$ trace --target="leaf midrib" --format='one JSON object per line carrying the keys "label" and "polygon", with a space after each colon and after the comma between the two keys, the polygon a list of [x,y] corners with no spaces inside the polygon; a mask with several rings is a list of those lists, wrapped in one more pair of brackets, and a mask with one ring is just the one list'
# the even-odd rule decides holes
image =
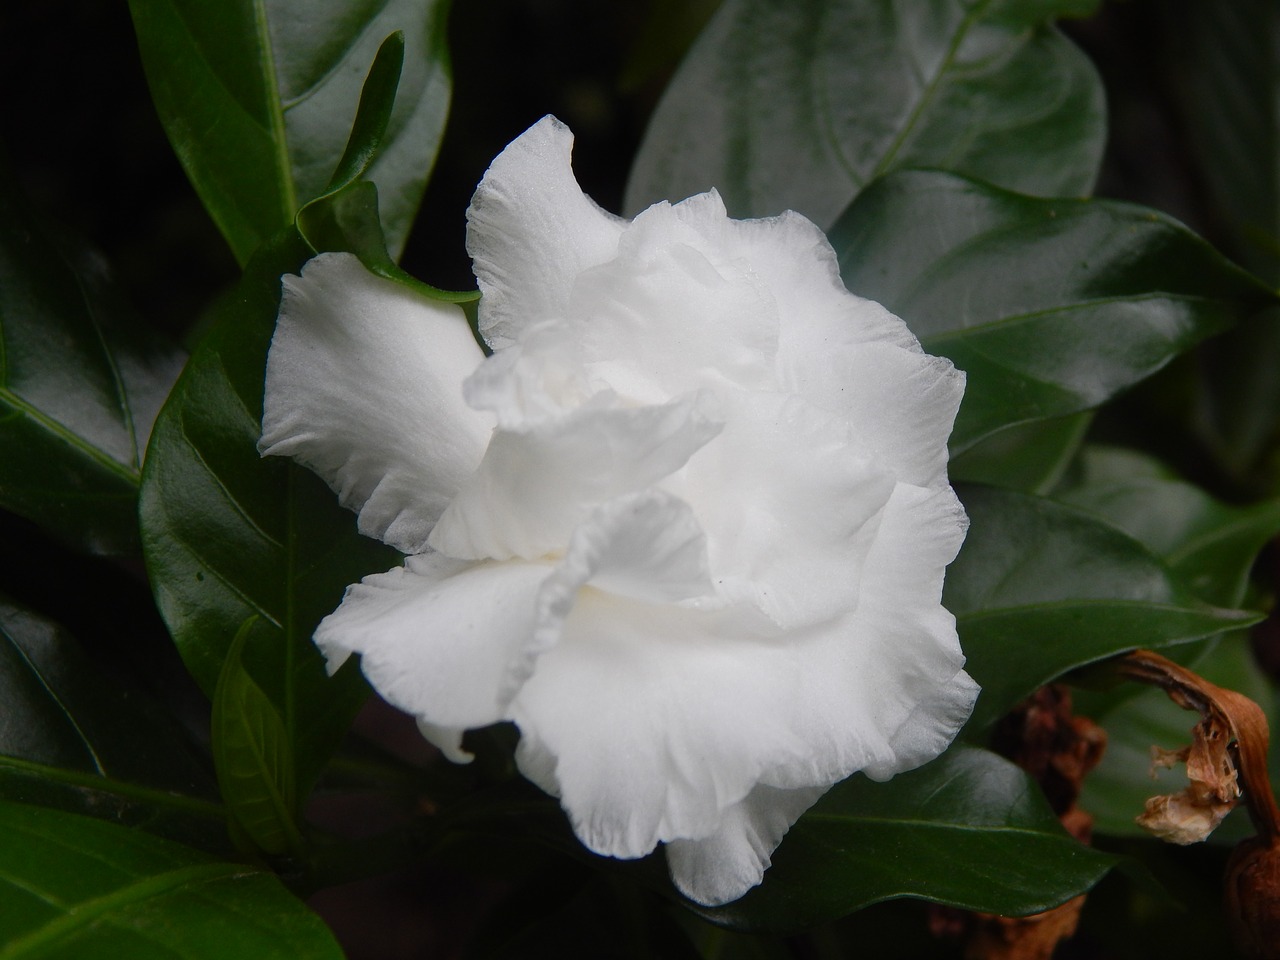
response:
{"label": "leaf midrib", "polygon": [[866,823],[915,830],[929,830],[951,832],[1032,836],[1054,842],[1077,843],[1069,837],[1026,826],[1013,826],[1006,824],[969,824],[914,818],[869,815],[865,814],[849,815],[810,812],[803,817],[806,822],[826,822],[847,825],[853,823]]}
{"label": "leaf midrib", "polygon": [[22,957],[34,957],[60,941],[68,939],[85,927],[116,910],[152,899],[187,886],[195,886],[219,880],[252,875],[253,871],[240,864],[216,862],[191,865],[140,879],[108,894],[67,907],[64,915],[13,941],[0,954],[0,960],[15,960]]}
{"label": "leaf midrib", "polygon": [[918,101],[900,130],[866,181],[873,180],[888,170],[927,107],[931,104],[944,78],[950,71],[958,54],[960,47],[975,23],[985,15],[990,5],[990,0],[973,6],[962,20],[937,70],[928,83]]}
{"label": "leaf midrib", "polygon": [[292,173],[292,165],[288,150],[284,119],[284,111],[281,99],[268,18],[265,7],[265,0],[253,0],[254,22],[260,53],[259,61],[271,124],[271,136],[273,149],[276,159],[276,174],[284,209],[284,225],[291,221],[298,208],[297,195]]}
{"label": "leaf midrib", "polygon": [[221,821],[225,819],[225,813],[221,805],[211,801],[127,782],[108,775],[99,775],[81,772],[6,755],[0,753],[0,773],[6,768],[53,782],[91,789],[141,802],[173,809]]}
{"label": "leaf midrib", "polygon": [[1084,299],[1067,304],[1023,312],[969,326],[958,327],[940,333],[927,335],[921,338],[921,345],[929,350],[933,345],[967,339],[997,331],[1004,328],[1045,319],[1058,314],[1089,310],[1117,304],[1159,301],[1199,304],[1211,304],[1221,302],[1218,298],[1202,295],[1153,291],[1145,293],[1129,295],[1125,294]]}
{"label": "leaf midrib", "polygon": [[[1080,608],[1108,607],[1140,609],[1146,611],[1155,609],[1161,612],[1188,615],[1227,622],[1247,619],[1252,615],[1247,611],[1228,611],[1221,608],[1186,606],[1173,603],[1113,598],[1076,598],[1067,600],[1048,601],[993,608],[980,611],[955,615],[957,624],[978,622],[1013,614],[1022,615],[1030,612],[1047,611],[1059,611]],[[1240,616],[1223,616],[1229,613]]]}
{"label": "leaf midrib", "polygon": [[28,417],[44,430],[78,451],[92,461],[123,480],[136,489],[140,481],[140,470],[133,466],[125,464],[48,415],[21,397],[7,386],[0,386],[0,402],[7,403],[21,414]]}

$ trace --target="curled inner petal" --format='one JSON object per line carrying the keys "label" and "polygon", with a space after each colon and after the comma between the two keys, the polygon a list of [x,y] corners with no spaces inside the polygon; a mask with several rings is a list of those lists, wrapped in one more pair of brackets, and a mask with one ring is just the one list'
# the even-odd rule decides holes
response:
{"label": "curled inner petal", "polygon": [[707,395],[693,393],[659,406],[627,408],[614,405],[606,395],[555,420],[532,423],[525,429],[496,431],[477,473],[444,512],[429,541],[432,547],[451,556],[475,559],[535,558],[563,552],[572,532],[594,506],[622,494],[646,488],[682,467],[689,458],[721,430]]}

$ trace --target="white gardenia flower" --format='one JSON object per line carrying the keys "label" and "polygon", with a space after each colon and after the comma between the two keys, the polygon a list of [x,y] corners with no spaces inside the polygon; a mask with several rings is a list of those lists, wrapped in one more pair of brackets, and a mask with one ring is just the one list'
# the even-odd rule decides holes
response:
{"label": "white gardenia flower", "polygon": [[508,720],[520,728],[519,769],[562,804],[583,844],[604,856],[639,858],[664,843],[674,883],[695,902],[727,903],[758,883],[785,831],[833,784],[857,771],[881,780],[938,756],[969,715],[978,688],[964,671],[953,618],[940,603],[943,574],[963,539],[967,519],[946,478],[946,443],[965,383],[949,361],[925,354],[902,320],[842,287],[834,253],[820,229],[795,212],[764,220],[731,221],[715,191],[620,220],[596,207],[572,178],[570,130],[547,116],[506,148],[483,177],[469,211],[468,245],[481,291],[479,329],[494,352],[486,360],[459,308],[372,275],[351,255],[321,254],[286,284],[267,369],[261,453],[291,456],[320,474],[359,517],[359,529],[409,554],[404,566],[354,584],[314,636],[334,670],[353,652],[383,698],[417,717],[424,736],[460,762],[462,731]]}

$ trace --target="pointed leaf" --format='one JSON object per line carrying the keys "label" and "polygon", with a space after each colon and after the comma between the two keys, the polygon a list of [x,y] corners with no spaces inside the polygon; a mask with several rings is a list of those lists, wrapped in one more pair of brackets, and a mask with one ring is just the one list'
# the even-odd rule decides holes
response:
{"label": "pointed leaf", "polygon": [[845,282],[852,291],[881,303],[905,320],[929,352],[950,357],[968,376],[966,393],[950,443],[955,454],[1009,425],[1064,416],[1094,407],[1163,367],[1175,356],[1274,299],[1274,295],[1177,222],[1155,211],[1119,202],[1034,199],[945,173],[913,171],[890,175],[864,191],[831,232]]}
{"label": "pointed leaf", "polygon": [[998,431],[952,459],[947,471],[953,481],[985,483],[1045,495],[1057,485],[1076,453],[1092,420],[1092,413],[1087,412],[1052,419],[1021,424]]}
{"label": "pointed leaf", "polygon": [[369,573],[395,566],[400,554],[356,533],[354,515],[341,508],[323,481],[284,458],[261,459],[258,454],[265,360],[277,314],[281,273],[297,271],[312,252],[295,231],[289,231],[255,257],[234,295],[225,301],[158,418],[142,482],[140,512],[148,569],[159,609],[189,670],[207,693],[213,694],[233,636],[248,617],[258,616],[246,649],[246,665],[282,718],[297,763],[299,792],[304,795],[368,691],[353,663],[331,679],[310,639],[316,623],[338,605],[346,586]]}
{"label": "pointed leaf", "polygon": [[1203,603],[1160,560],[1137,541],[1098,518],[1047,499],[1009,491],[973,486],[960,491],[972,524],[958,559],[947,569],[943,603],[955,615],[968,671],[983,689],[966,731],[974,737],[1037,687],[1078,666],[1140,647],[1157,648],[1198,639],[1255,622],[1259,617],[1243,611],[1216,608]]}
{"label": "pointed leaf", "polygon": [[76,640],[55,623],[0,596],[0,756],[0,797],[60,807],[127,824],[143,824],[148,831],[215,849],[225,846],[224,819],[208,760],[182,732],[179,724],[145,694],[120,682],[102,683],[100,664],[94,663]]}
{"label": "pointed leaf", "polygon": [[1227,606],[1239,605],[1245,597],[1249,574],[1262,547],[1280,533],[1280,500],[1271,500],[1245,506],[1231,506],[1216,500],[1197,487],[1182,480],[1157,461],[1135,452],[1112,448],[1094,447],[1087,449],[1077,481],[1054,498],[1096,514],[1145,544],[1206,602]]}
{"label": "pointed leaf", "polygon": [[256,618],[250,618],[238,631],[222,668],[214,697],[211,723],[214,758],[223,799],[236,825],[257,849],[274,856],[289,853],[299,858],[303,852],[303,842],[297,828],[298,796],[293,755],[288,735],[279,714],[242,664],[242,653]]}
{"label": "pointed leaf", "polygon": [[343,153],[367,71],[385,37],[402,30],[406,54],[396,102],[379,155],[368,171],[382,194],[384,223],[393,254],[401,249],[417,209],[442,134],[451,88],[445,38],[448,0],[395,0],[373,4],[359,0],[313,0],[302,9],[287,0],[230,0],[212,4],[194,0],[131,0],[130,7],[155,105],[188,176],[240,262],[245,263],[258,245],[291,223],[302,204],[324,192]]}
{"label": "pointed leaf", "polygon": [[344,955],[321,920],[285,890],[276,877],[239,864],[221,862],[189,849],[139,832],[81,816],[0,801],[0,829],[7,839],[0,847],[0,953],[1,960],[106,960],[123,957],[139,960],[340,960]]}
{"label": "pointed leaf", "polygon": [[1091,887],[1115,862],[1115,857],[1079,844],[1064,831],[1031,779],[1012,763],[988,751],[959,744],[932,763],[879,784],[857,775],[837,785],[792,827],[775,854],[763,884],[732,904],[699,912],[716,922],[754,929],[793,930],[828,920],[887,899],[913,897],[969,909],[1013,915],[1043,911]]}
{"label": "pointed leaf", "polygon": [[112,290],[100,260],[88,250],[70,254],[49,239],[10,189],[0,191],[0,506],[32,520],[64,542],[93,553],[126,554],[137,550],[136,499],[142,453],[156,413],[182,365],[181,352],[143,330]]}
{"label": "pointed leaf", "polygon": [[1019,4],[949,0],[909,3],[876,0],[725,0],[682,64],[652,118],[631,175],[625,205],[632,213],[660,199],[678,200],[714,187],[722,193],[732,216],[772,216],[793,208],[827,228],[867,183],[890,170],[919,166],[951,169],[1029,193],[1078,196],[1091,190],[1105,139],[1105,110],[1101,85],[1088,59],[1046,22],[1055,14],[1079,12],[1080,3]]}

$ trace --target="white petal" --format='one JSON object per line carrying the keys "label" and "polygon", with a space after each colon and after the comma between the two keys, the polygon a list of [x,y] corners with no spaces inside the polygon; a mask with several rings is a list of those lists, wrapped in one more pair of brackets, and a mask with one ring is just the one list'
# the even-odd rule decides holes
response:
{"label": "white petal", "polygon": [[480,330],[495,351],[517,340],[529,325],[563,317],[573,280],[582,270],[613,258],[625,222],[604,212],[580,190],[571,170],[572,133],[560,121],[548,115],[515,140],[494,160],[478,186],[468,211],[467,247],[483,297],[479,309]]}
{"label": "white petal", "polygon": [[708,538],[711,567],[735,596],[747,596],[781,626],[793,628],[824,621],[854,607],[866,555],[876,536],[876,519],[892,492],[896,481],[852,442],[846,425],[795,396],[737,391],[720,397],[727,424],[721,436],[692,458],[687,469],[668,486],[691,504]]}
{"label": "white petal", "polygon": [[587,588],[580,591],[559,643],[539,656],[532,674],[511,703],[511,715],[521,729],[520,766],[527,776],[560,798],[579,838],[596,853],[626,858],[646,855],[659,841],[708,836],[718,830],[724,811],[746,797],[771,761],[800,763],[811,749],[794,735],[786,719],[804,694],[790,683],[789,650],[777,637],[752,632],[757,626],[731,609],[705,612],[678,606],[643,603]]}
{"label": "white petal", "polygon": [[[616,258],[581,274],[573,290],[568,313],[587,368],[624,396],[638,402],[654,402],[697,386],[715,386],[726,380],[743,387],[773,388],[779,317],[772,294],[746,262],[728,255],[686,223],[682,208],[694,201],[673,207],[663,202],[642,213],[623,235]],[[717,208],[720,220],[726,217],[716,194],[697,199],[702,207]]]}
{"label": "white petal", "polygon": [[554,585],[555,593],[566,593],[588,584],[609,593],[654,603],[674,602],[710,595],[713,591],[708,568],[705,538],[689,506],[661,490],[649,490],[615,499],[597,507],[573,534],[566,557],[544,589],[544,593]]}
{"label": "white petal", "polygon": [[918,342],[905,323],[878,304],[850,294],[840,276],[837,257],[824,233],[812,221],[791,210],[778,216],[764,219],[720,221],[710,217],[698,217],[698,228],[722,243],[731,254],[748,261],[775,296],[782,321],[779,346],[780,358],[802,357],[843,345],[883,341],[919,351]]}
{"label": "white petal", "polygon": [[764,871],[770,866],[772,853],[795,821],[822,796],[825,788],[782,789],[761,785],[725,813],[719,829],[710,836],[695,840],[674,840],[667,845],[666,854],[673,882],[684,895],[703,905],[716,906],[737,899],[762,880]]}
{"label": "white petal", "polygon": [[763,784],[782,789],[824,788],[861,769],[879,778],[916,766],[943,750],[969,713],[977,690],[963,669],[953,620],[939,602],[942,569],[963,535],[963,516],[952,493],[899,486],[877,517],[882,533],[869,553],[857,611],[804,629],[762,629],[732,607],[710,612],[683,605],[644,604],[588,588],[580,590],[558,644],[544,652],[510,707],[523,736],[519,762],[528,776],[560,798],[582,842],[598,853],[621,857],[643,856],[659,841],[701,840],[720,833],[728,811]]}
{"label": "white petal", "polygon": [[459,307],[427,299],[401,285],[375,276],[349,254],[324,254],[307,263],[301,277],[285,276],[283,304],[267,362],[261,454],[291,456],[326,479],[346,507],[359,511],[359,530],[409,553],[421,550],[437,517],[480,462],[494,421],[491,414],[476,411],[465,404],[460,386],[484,358]]}
{"label": "white petal", "polygon": [[701,210],[690,200],[674,209],[688,209],[687,220],[733,256],[743,259],[772,293],[779,316],[777,367],[779,388],[797,392],[812,404],[849,421],[858,443],[902,480],[923,486],[942,478],[946,462],[946,443],[964,388],[964,378],[948,360],[925,355],[907,325],[880,305],[848,292],[840,278],[836,255],[822,231],[801,215],[790,211],[772,219],[731,221]]}
{"label": "white petal", "polygon": [[462,738],[465,730],[461,728],[443,727],[430,722],[422,718],[417,718],[417,727],[422,736],[441,751],[446,758],[452,762],[462,764],[470,763],[474,759],[474,755],[462,748]]}
{"label": "white petal", "polygon": [[721,429],[708,408],[709,397],[693,394],[661,406],[626,408],[604,405],[614,398],[602,397],[555,420],[534,423],[524,430],[496,430],[478,471],[444,513],[428,541],[433,548],[454,557],[508,559],[514,557],[531,559],[563,551],[573,530],[594,506],[620,495],[646,488],[681,467]]}
{"label": "white petal", "polygon": [[565,558],[541,586],[537,600],[537,622],[533,641],[508,668],[512,686],[523,683],[535,669],[535,660],[559,641],[566,621],[585,586],[649,603],[660,603],[712,596],[714,591],[708,571],[705,539],[688,505],[661,491],[650,490],[617,498],[595,508],[573,534]]}
{"label": "white petal", "polygon": [[[378,693],[393,705],[420,718],[432,732],[443,728],[456,731],[503,721],[512,690],[511,665],[521,660],[536,631],[537,592],[551,571],[545,564],[493,563],[473,565],[432,554],[409,557],[404,567],[368,577],[349,588],[340,607],[320,623],[314,640],[329,659],[360,653],[362,670]],[[458,740],[445,740],[443,732],[432,741],[443,747]]]}
{"label": "white petal", "polygon": [[785,359],[782,377],[789,387],[848,424],[854,444],[898,478],[922,487],[945,482],[948,455],[947,441],[965,389],[965,375],[946,358],[936,357],[884,341],[853,345],[829,346]]}

